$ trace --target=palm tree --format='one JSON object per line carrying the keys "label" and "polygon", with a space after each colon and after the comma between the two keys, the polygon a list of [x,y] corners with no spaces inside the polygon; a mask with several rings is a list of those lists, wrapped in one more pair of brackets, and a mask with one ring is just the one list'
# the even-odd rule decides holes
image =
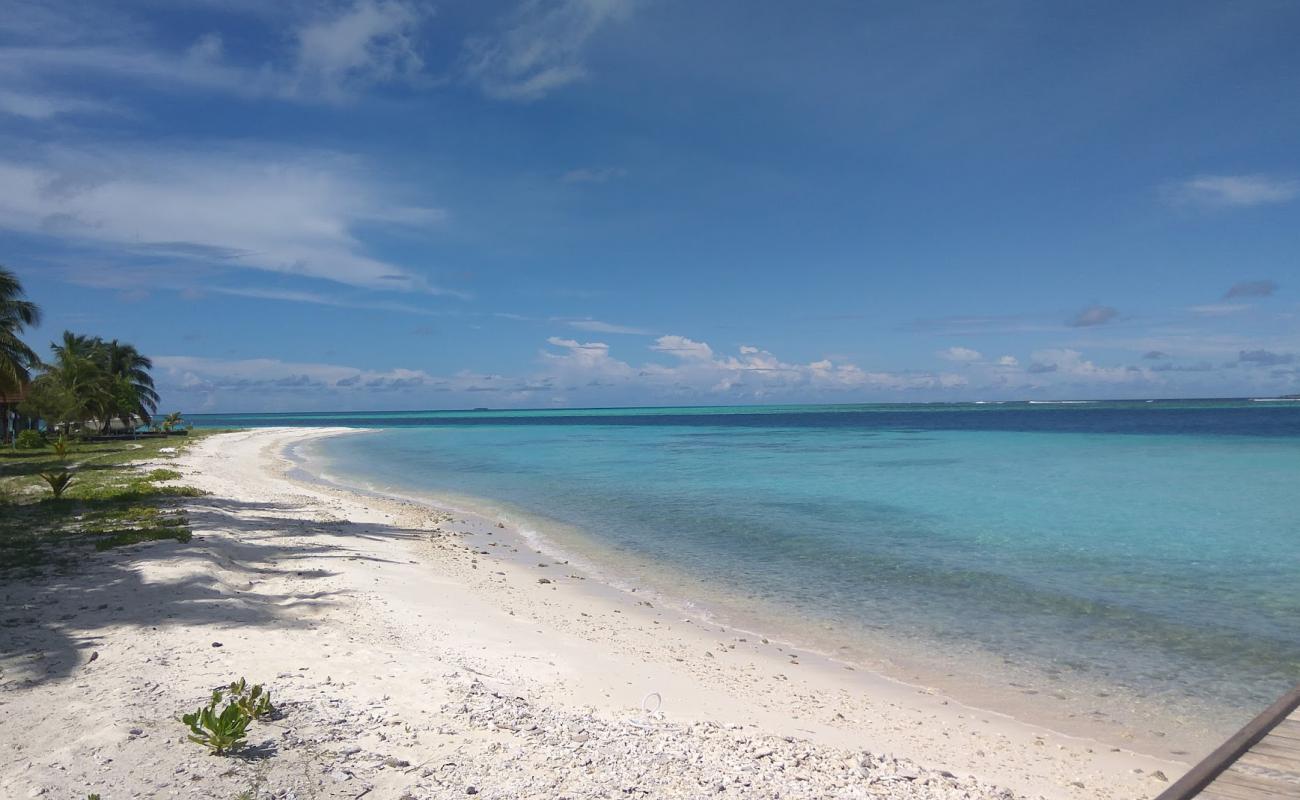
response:
{"label": "palm tree", "polygon": [[55,360],[47,368],[46,376],[55,383],[67,402],[65,422],[84,423],[92,419],[102,419],[106,426],[109,413],[113,410],[113,382],[100,357],[103,349],[95,339],[65,331],[60,341],[51,345]]}
{"label": "palm tree", "polygon": [[18,336],[25,327],[40,324],[40,310],[35,304],[24,299],[25,294],[20,281],[12,272],[0,266],[0,393],[15,393],[30,380],[30,370],[39,364],[39,358]]}
{"label": "palm tree", "polygon": [[159,398],[149,372],[153,363],[132,345],[116,340],[109,341],[65,331],[59,341],[51,345],[54,361],[47,373],[60,389],[63,397],[75,399],[67,412],[73,421],[84,423],[90,420],[98,421],[100,431],[107,432],[112,419],[121,419],[125,428],[130,429],[134,417],[138,416],[147,424],[156,410]]}
{"label": "palm tree", "polygon": [[39,364],[39,357],[18,337],[25,327],[39,324],[40,310],[35,304],[27,300],[21,283],[11,271],[0,266],[0,442],[6,441],[9,434],[10,404],[16,401],[31,378],[31,370]]}
{"label": "palm tree", "polygon": [[134,399],[133,407],[126,408],[121,418],[126,427],[131,428],[130,418],[133,414],[139,416],[146,425],[151,421],[151,415],[156,411],[159,396],[155,389],[153,380],[149,373],[152,363],[150,359],[140,354],[135,347],[115,339],[104,345],[108,373],[129,382],[130,392]]}

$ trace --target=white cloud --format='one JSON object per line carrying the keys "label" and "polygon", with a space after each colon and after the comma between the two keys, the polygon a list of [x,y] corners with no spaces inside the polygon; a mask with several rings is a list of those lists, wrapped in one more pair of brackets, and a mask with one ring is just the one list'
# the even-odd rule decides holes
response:
{"label": "white cloud", "polygon": [[652,331],[637,327],[614,324],[592,319],[562,320],[570,327],[588,332],[635,335],[653,335]]}
{"label": "white cloud", "polygon": [[178,355],[153,356],[159,387],[165,403],[176,404],[178,396],[208,409],[242,406],[250,396],[258,403],[273,405],[285,398],[303,408],[304,398],[337,398],[339,394],[398,392],[407,392],[435,388],[443,383],[423,371],[406,369],[376,370],[321,363],[289,362],[269,358],[228,360]]}
{"label": "white cloud", "polygon": [[138,30],[128,36],[103,35],[97,28],[78,24],[73,13],[61,18],[57,15],[22,30],[22,45],[0,47],[0,74],[33,88],[48,78],[79,72],[179,90],[199,89],[248,96],[271,96],[289,99],[339,101],[375,84],[422,79],[423,65],[417,46],[418,33],[427,13],[417,4],[403,0],[358,0],[327,13],[291,23],[283,38],[295,44],[290,52],[268,54],[261,62],[238,62],[228,57],[220,32],[207,32],[181,49],[148,46],[146,37]]}
{"label": "white cloud", "polygon": [[1166,188],[1166,195],[1170,202],[1211,207],[1247,207],[1288,202],[1300,195],[1300,181],[1259,174],[1238,175],[1200,175]]}
{"label": "white cloud", "polygon": [[364,223],[377,222],[410,228],[426,228],[446,216],[440,209],[417,209],[393,202],[393,191],[365,173],[359,164],[341,155],[324,153],[270,155],[209,148],[201,150],[78,151],[53,149],[22,160],[0,158],[0,227],[124,252],[149,254],[322,279],[355,286],[444,293],[421,275],[370,255],[356,231]]}
{"label": "white cloud", "polygon": [[25,92],[0,89],[0,113],[41,121],[60,116],[75,114],[91,114],[113,112],[113,107],[103,103],[71,97],[64,97],[45,92]]}
{"label": "white cloud", "polygon": [[[708,344],[694,341],[686,337],[675,335],[660,336],[650,348],[655,351],[664,352],[685,360],[698,359],[709,359],[713,358],[713,352]],[[750,354],[759,352],[754,348],[741,348],[741,352]]]}
{"label": "white cloud", "polygon": [[471,37],[466,41],[462,60],[464,76],[489,96],[501,99],[527,101],[536,100],[556,89],[586,78],[588,73],[582,57],[588,40],[604,25],[626,18],[634,7],[632,0],[525,0],[494,35]]}
{"label": "white cloud", "polygon": [[[1025,368],[1012,356],[969,365],[961,374],[918,371],[871,371],[841,359],[823,358],[808,363],[788,362],[759,347],[746,345],[732,354],[720,354],[706,344],[683,336],[664,336],[650,351],[674,358],[634,364],[614,356],[609,345],[556,336],[539,352],[537,369],[526,375],[485,374],[462,371],[444,377],[408,367],[381,370],[331,364],[286,362],[275,359],[222,360],[184,356],[156,357],[166,405],[203,404],[220,409],[338,407],[342,393],[356,396],[348,402],[362,403],[362,392],[392,399],[372,401],[370,405],[391,403],[390,407],[428,407],[667,402],[699,400],[719,401],[940,398],[959,398],[968,390],[1007,397],[1112,396],[1168,388],[1170,381],[1195,381],[1210,367],[1198,365],[1166,369],[1100,365],[1073,348],[1035,350]],[[1254,349],[1232,354],[1239,362],[1259,369],[1236,369],[1255,385],[1284,389],[1300,380],[1288,370],[1300,357],[1287,350]]]}
{"label": "white cloud", "polygon": [[356,88],[397,79],[409,79],[423,70],[423,62],[416,48],[415,37],[424,14],[417,6],[405,2],[374,0],[362,0],[336,16],[313,21],[298,31],[298,50],[294,86],[295,93],[336,97]]}
{"label": "white cloud", "polygon": [[1114,367],[1102,367],[1085,358],[1079,351],[1071,349],[1046,349],[1033,352],[1032,362],[1029,372],[1040,374],[1052,373],[1076,381],[1081,379],[1090,383],[1113,383],[1130,382],[1151,377],[1148,370],[1136,370],[1120,366]]}
{"label": "white cloud", "polygon": [[975,362],[982,359],[982,354],[975,350],[969,348],[958,346],[954,346],[939,352],[940,357],[950,361],[965,363]]}

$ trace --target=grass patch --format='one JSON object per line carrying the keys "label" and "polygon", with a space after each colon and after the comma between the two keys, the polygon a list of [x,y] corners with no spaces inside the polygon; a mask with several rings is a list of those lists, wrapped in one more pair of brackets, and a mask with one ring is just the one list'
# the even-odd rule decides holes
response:
{"label": "grass patch", "polygon": [[[90,553],[128,545],[165,540],[188,542],[192,536],[188,519],[176,500],[205,494],[193,487],[170,483],[183,477],[180,472],[168,468],[140,469],[138,462],[164,460],[173,454],[159,452],[163,447],[181,449],[217,431],[202,431],[183,437],[89,444],[72,444],[65,460],[52,451],[0,451],[0,574],[16,570],[36,575],[50,568],[65,572],[74,570],[78,562]],[[75,478],[62,497],[55,500],[40,473],[67,470],[73,472]]]}

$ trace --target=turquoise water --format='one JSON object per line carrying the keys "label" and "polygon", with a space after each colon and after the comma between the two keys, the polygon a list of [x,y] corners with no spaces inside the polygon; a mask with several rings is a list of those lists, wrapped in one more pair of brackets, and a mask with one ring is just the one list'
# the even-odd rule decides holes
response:
{"label": "turquoise water", "polygon": [[749,615],[748,622],[818,630],[821,644],[829,628],[851,653],[870,654],[876,635],[930,649],[969,653],[1185,706],[1193,701],[1207,713],[1257,708],[1300,677],[1300,406],[1227,401],[1071,405],[889,406],[276,416],[204,419],[210,424],[344,424],[380,428],[373,433],[326,440],[317,452],[345,479],[403,493],[483,499],[617,575]]}

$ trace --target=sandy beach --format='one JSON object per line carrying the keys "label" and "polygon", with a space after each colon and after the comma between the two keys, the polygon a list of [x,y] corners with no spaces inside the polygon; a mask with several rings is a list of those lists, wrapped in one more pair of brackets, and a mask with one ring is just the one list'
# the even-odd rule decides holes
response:
{"label": "sandy beach", "polygon": [[[315,798],[536,797],[652,797],[1147,798],[1158,793],[1188,765],[1131,751],[1117,743],[1072,737],[953,700],[933,690],[857,670],[748,634],[720,628],[602,585],[529,549],[526,540],[504,523],[301,480],[283,451],[314,437],[347,434],[347,430],[282,428],[223,434],[203,439],[169,464],[210,495],[186,501],[195,538],[97,554],[81,574],[6,585],[0,693],[0,796],[133,798],[182,796]],[[249,752],[234,758],[213,757],[185,739],[179,715],[198,706],[214,688],[241,676],[268,685],[283,714],[251,728]]]}

